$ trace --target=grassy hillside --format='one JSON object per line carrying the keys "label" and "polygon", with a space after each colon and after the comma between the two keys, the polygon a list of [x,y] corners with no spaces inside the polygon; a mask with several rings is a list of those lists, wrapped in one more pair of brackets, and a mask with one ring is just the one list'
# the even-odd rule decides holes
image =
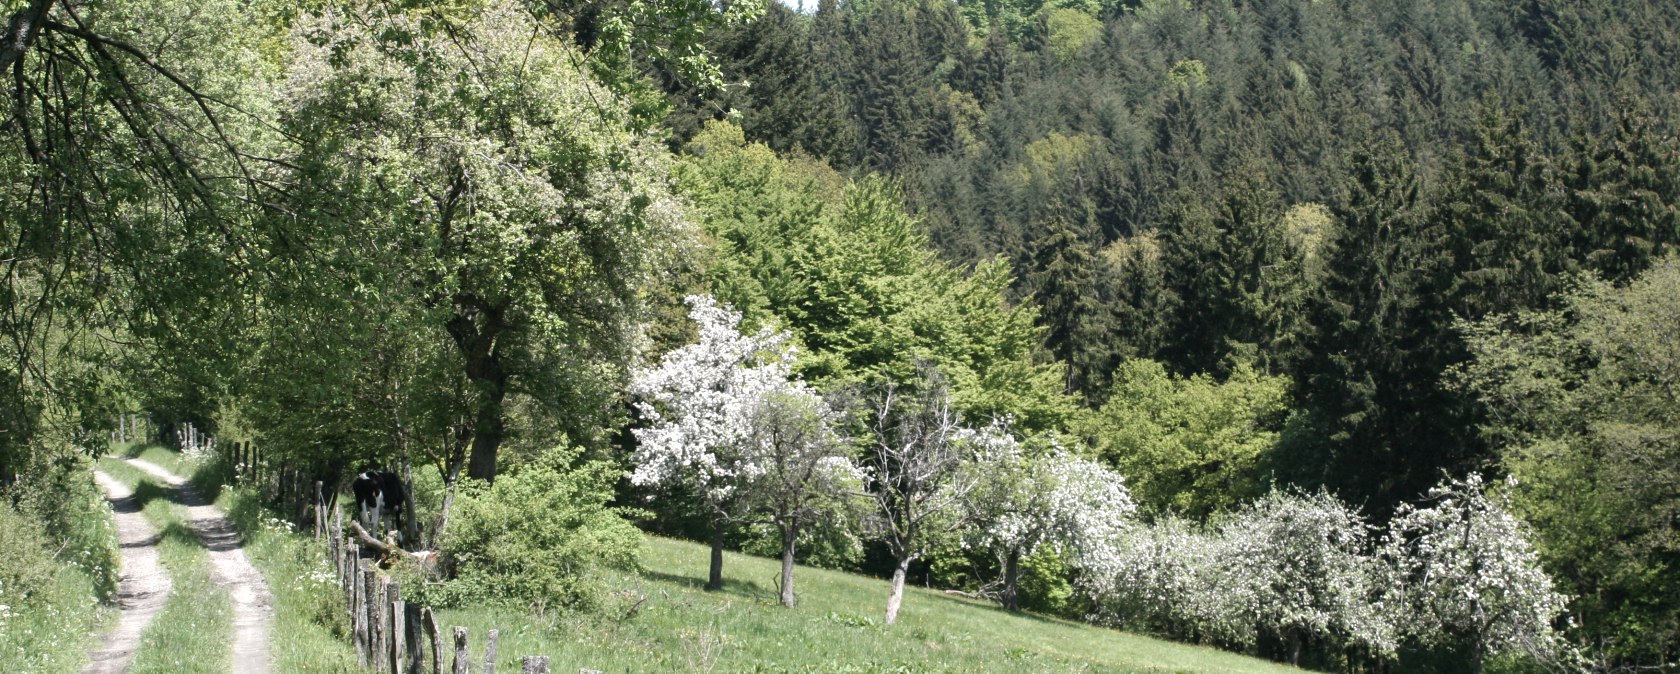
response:
{"label": "grassy hillside", "polygon": [[774,598],[778,561],[730,554],[725,562],[726,589],[712,594],[701,590],[709,551],[702,545],[650,536],[644,557],[645,573],[618,577],[621,589],[598,614],[531,617],[516,611],[480,610],[445,611],[440,618],[448,625],[469,625],[476,653],[488,628],[500,628],[501,672],[515,669],[519,654],[552,655],[557,672],[587,667],[608,672],[686,671],[747,672],[1289,672],[1297,669],[1210,649],[1182,645],[1059,620],[1009,614],[989,605],[916,588],[909,589],[899,623],[889,629],[879,624],[888,586],[883,580],[805,567],[798,570],[799,608],[783,609]]}
{"label": "grassy hillside", "polygon": [[[481,658],[488,629],[500,628],[498,671],[518,671],[519,655],[551,655],[556,673],[591,668],[614,674],[649,672],[1117,672],[1278,673],[1301,671],[1261,660],[1059,620],[1004,612],[990,604],[909,587],[899,623],[889,629],[880,624],[888,585],[883,580],[802,566],[797,572],[800,607],[783,609],[774,595],[779,561],[728,553],[725,564],[726,588],[718,593],[702,591],[708,549],[702,544],[649,536],[642,559],[644,572],[610,576],[613,592],[599,611],[533,613],[512,608],[481,608],[441,611],[440,624],[469,626],[474,657]],[[282,672],[350,672],[354,654],[335,630],[322,627],[321,621],[337,622],[342,607],[333,584],[318,581],[325,569],[318,544],[305,534],[292,533],[255,508],[249,493],[238,490],[219,490],[218,504],[234,514],[252,561],[264,572],[276,597],[276,623],[271,649]],[[154,446],[127,451],[188,475],[199,468],[170,451]],[[115,460],[106,460],[102,467],[129,482],[150,480]],[[200,488],[217,477],[200,472]]]}

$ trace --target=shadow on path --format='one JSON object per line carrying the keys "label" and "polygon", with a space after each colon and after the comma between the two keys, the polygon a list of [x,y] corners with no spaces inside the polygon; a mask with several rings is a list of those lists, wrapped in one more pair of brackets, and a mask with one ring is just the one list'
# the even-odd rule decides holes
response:
{"label": "shadow on path", "polygon": [[83,674],[118,674],[127,670],[133,659],[145,629],[162,609],[172,589],[172,581],[159,563],[156,546],[165,534],[156,531],[142,513],[145,504],[152,499],[142,490],[132,490],[103,472],[95,471],[94,476],[112,506],[121,556],[122,568],[114,601],[119,612],[116,624],[104,637],[96,650],[89,653],[89,665],[82,670]]}
{"label": "shadow on path", "polygon": [[273,617],[273,598],[264,579],[244,554],[240,537],[231,519],[202,495],[183,478],[145,460],[129,457],[128,464],[171,485],[170,499],[184,507],[188,525],[207,550],[212,582],[227,589],[232,601],[234,630],[231,662],[233,671],[243,674],[266,674],[270,671],[268,637]]}

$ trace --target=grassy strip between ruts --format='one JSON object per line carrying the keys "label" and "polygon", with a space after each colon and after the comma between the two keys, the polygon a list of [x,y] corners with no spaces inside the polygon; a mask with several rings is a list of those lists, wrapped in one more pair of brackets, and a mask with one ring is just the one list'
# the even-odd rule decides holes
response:
{"label": "grassy strip between ruts", "polygon": [[173,590],[163,609],[146,629],[130,670],[133,674],[164,673],[226,672],[228,668],[232,631],[230,599],[226,592],[211,581],[205,545],[189,527],[185,508],[171,500],[172,492],[168,486],[115,458],[107,458],[100,461],[100,468],[117,479],[134,487],[136,499],[142,504],[143,512],[159,533],[158,550],[159,560],[173,581]]}
{"label": "grassy strip between ruts", "polygon": [[274,621],[270,634],[270,656],[274,671],[301,674],[353,672],[357,670],[355,653],[343,631],[345,609],[332,568],[326,564],[324,547],[313,539],[294,533],[291,527],[260,506],[252,491],[224,486],[230,481],[217,462],[198,462],[159,445],[132,445],[122,449],[123,456],[145,459],[179,475],[186,476],[200,493],[215,499],[216,505],[228,513],[241,537],[246,555],[264,577],[274,598]]}

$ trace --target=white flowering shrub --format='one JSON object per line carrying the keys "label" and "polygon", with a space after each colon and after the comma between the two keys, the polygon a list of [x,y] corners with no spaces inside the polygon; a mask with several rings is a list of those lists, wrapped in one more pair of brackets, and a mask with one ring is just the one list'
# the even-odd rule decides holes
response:
{"label": "white flowering shrub", "polygon": [[1192,639],[1207,631],[1207,618],[1211,612],[1203,587],[1210,575],[1210,567],[1217,563],[1214,541],[1190,522],[1167,514],[1151,524],[1130,527],[1107,555],[1090,559],[1078,584],[1097,608],[1091,620],[1130,629],[1151,631]]}
{"label": "white flowering shrub", "polygon": [[1117,545],[1088,564],[1080,585],[1098,607],[1097,620],[1188,638],[1250,648],[1266,633],[1288,643],[1291,659],[1298,659],[1302,643],[1312,638],[1340,645],[1358,645],[1374,655],[1392,654],[1397,638],[1385,600],[1382,565],[1372,552],[1369,527],[1357,513],[1327,494],[1301,495],[1273,492],[1206,529],[1170,515],[1150,524],[1125,527]]}
{"label": "white flowering shrub", "polygon": [[1009,419],[1000,419],[983,428],[959,428],[955,438],[973,453],[967,469],[974,473],[974,490],[967,499],[973,523],[964,536],[965,545],[986,547],[999,556],[1004,569],[1003,603],[1009,608],[1016,608],[1019,560],[1049,547],[1076,569],[1107,567],[1136,509],[1122,477],[1101,464],[1082,458],[1057,445],[1035,455],[1012,432]]}
{"label": "white flowering shrub", "polygon": [[1472,474],[1462,480],[1448,480],[1430,490],[1422,507],[1403,505],[1392,520],[1384,552],[1400,584],[1399,607],[1406,614],[1404,635],[1426,645],[1460,646],[1468,649],[1477,673],[1489,656],[1510,655],[1530,657],[1542,662],[1565,662],[1575,656],[1555,627],[1565,611],[1566,600],[1540,566],[1527,526],[1511,514],[1504,495],[1490,493],[1479,476]]}
{"label": "white flowering shrub", "polygon": [[1227,621],[1253,621],[1241,626],[1231,625],[1230,637],[1251,644],[1261,629],[1284,639],[1289,644],[1291,660],[1298,663],[1302,641],[1312,638],[1345,644],[1354,642],[1377,654],[1391,654],[1397,646],[1393,627],[1388,619],[1378,561],[1371,551],[1370,528],[1358,513],[1325,492],[1306,495],[1274,491],[1227,519],[1218,529],[1217,538],[1221,558],[1233,561],[1214,568],[1212,586],[1219,588]]}
{"label": "white flowering shrub", "polygon": [[1423,506],[1402,505],[1382,539],[1373,540],[1370,527],[1358,513],[1329,495],[1274,492],[1205,529],[1168,514],[1150,525],[1122,526],[1117,545],[1085,559],[1079,584],[1096,608],[1093,620],[1190,639],[1251,648],[1265,634],[1282,639],[1296,660],[1305,641],[1357,648],[1370,657],[1391,658],[1405,640],[1426,648],[1466,648],[1477,672],[1490,656],[1513,656],[1552,665],[1578,666],[1582,662],[1557,631],[1566,603],[1540,566],[1525,525],[1510,513],[1503,497],[1488,492],[1477,475],[1463,479],[1447,481],[1429,492]]}

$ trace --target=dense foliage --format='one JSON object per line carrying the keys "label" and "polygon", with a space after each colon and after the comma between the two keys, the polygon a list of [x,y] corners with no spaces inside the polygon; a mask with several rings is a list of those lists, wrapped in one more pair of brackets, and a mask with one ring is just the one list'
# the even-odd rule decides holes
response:
{"label": "dense foliage", "polygon": [[504,601],[541,610],[593,605],[606,595],[596,573],[604,567],[634,567],[643,537],[616,509],[607,506],[617,475],[614,465],[604,462],[588,462],[572,467],[579,454],[578,450],[557,449],[490,484],[472,481],[462,490],[454,522],[438,545],[455,571],[454,578],[440,589],[427,589],[425,596],[441,606],[455,606],[488,600]]}
{"label": "dense foliage", "polygon": [[[987,0],[823,0],[806,9],[704,0],[372,2],[6,0],[0,58],[8,104],[0,125],[0,480],[21,549],[50,548],[108,590],[110,549],[79,455],[99,452],[119,413],[143,412],[159,440],[185,425],[245,440],[331,484],[366,466],[387,466],[416,481],[423,535],[450,558],[454,598],[587,607],[600,566],[633,565],[637,536],[614,501],[660,509],[650,527],[713,538],[715,588],[724,548],[773,530],[789,606],[796,552],[894,578],[890,624],[909,579],[1323,667],[1421,669],[1430,661],[1649,669],[1680,661],[1674,339],[1680,280],[1680,11],[1674,3],[1553,0]],[[45,571],[8,556],[0,572],[38,582]]]}
{"label": "dense foliage", "polygon": [[1623,287],[1604,281],[1584,281],[1566,293],[1559,309],[1497,316],[1463,326],[1474,357],[1453,377],[1491,410],[1483,432],[1501,448],[1501,463],[1515,480],[1511,507],[1534,526],[1540,554],[1564,591],[1575,598],[1571,605],[1598,656],[1616,658],[1657,651],[1676,639],[1677,579],[1673,573],[1680,548],[1680,494],[1675,488],[1680,462],[1675,383],[1680,375],[1680,352],[1673,337],[1680,322],[1680,259],[1670,256]]}

